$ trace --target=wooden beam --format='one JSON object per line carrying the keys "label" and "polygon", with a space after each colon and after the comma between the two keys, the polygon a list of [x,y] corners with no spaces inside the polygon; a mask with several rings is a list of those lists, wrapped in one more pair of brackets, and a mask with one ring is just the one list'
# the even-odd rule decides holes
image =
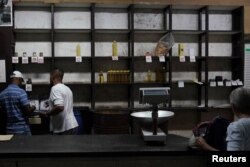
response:
{"label": "wooden beam", "polygon": [[228,5],[232,6],[233,5],[240,6],[250,4],[250,1],[248,0],[134,0],[134,3],[152,3],[165,4],[182,5],[224,5],[222,6]]}
{"label": "wooden beam", "polygon": [[116,3],[129,4],[141,4],[145,3],[156,4],[167,4],[186,5],[227,5],[249,5],[250,7],[250,0],[16,0],[14,1],[31,2],[45,2],[47,3],[51,1],[52,2],[72,2],[91,3],[113,3],[118,4]]}
{"label": "wooden beam", "polygon": [[244,9],[244,22],[245,34],[250,34],[250,6],[245,6]]}

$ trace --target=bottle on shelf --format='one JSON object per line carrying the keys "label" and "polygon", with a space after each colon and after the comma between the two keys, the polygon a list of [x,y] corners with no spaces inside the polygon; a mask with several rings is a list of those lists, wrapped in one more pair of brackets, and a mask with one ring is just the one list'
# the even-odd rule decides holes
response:
{"label": "bottle on shelf", "polygon": [[178,55],[179,57],[184,56],[184,45],[185,44],[181,43],[179,44],[178,45]]}
{"label": "bottle on shelf", "polygon": [[76,49],[76,56],[81,56],[81,51],[80,44],[77,44]]}
{"label": "bottle on shelf", "polygon": [[100,71],[99,76],[99,83],[104,83],[104,78],[103,71]]}
{"label": "bottle on shelf", "polygon": [[118,56],[118,49],[117,42],[114,40],[112,44],[112,56]]}
{"label": "bottle on shelf", "polygon": [[110,83],[129,83],[130,81],[130,74],[129,70],[109,70],[107,74],[107,82]]}
{"label": "bottle on shelf", "polygon": [[152,74],[150,70],[149,69],[147,73],[147,77],[146,81],[148,82],[152,82]]}
{"label": "bottle on shelf", "polygon": [[26,82],[26,84],[32,84],[32,79],[30,78],[28,78]]}

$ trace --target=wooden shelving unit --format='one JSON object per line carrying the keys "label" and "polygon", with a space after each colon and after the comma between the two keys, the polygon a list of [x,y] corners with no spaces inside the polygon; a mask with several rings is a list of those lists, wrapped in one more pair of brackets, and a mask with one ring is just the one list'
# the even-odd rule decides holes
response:
{"label": "wooden shelving unit", "polygon": [[[243,7],[225,8],[215,9],[209,6],[191,6],[187,8],[169,5],[117,5],[87,4],[82,6],[62,4],[48,4],[44,6],[39,4],[31,7],[25,3],[17,3],[14,7],[14,11],[19,10],[32,10],[49,11],[51,15],[51,28],[40,29],[26,28],[12,28],[15,35],[15,42],[22,41],[47,41],[51,43],[51,57],[45,57],[45,64],[41,65],[32,64],[26,65],[18,64],[13,66],[13,68],[24,72],[29,72],[28,69],[33,70],[33,67],[38,68],[36,71],[48,72],[56,66],[63,68],[65,63],[71,64],[66,67],[66,72],[70,72],[89,73],[89,82],[65,82],[73,88],[75,86],[75,92],[82,86],[83,88],[79,97],[87,95],[84,102],[89,102],[92,110],[101,110],[95,106],[98,100],[107,102],[108,96],[112,96],[112,100],[124,100],[127,104],[126,109],[130,112],[146,109],[135,106],[135,102],[138,101],[138,88],[141,87],[151,86],[155,87],[162,86],[168,86],[171,90],[170,103],[166,109],[175,111],[182,110],[188,110],[207,111],[214,106],[209,106],[210,94],[211,89],[215,89],[209,86],[209,75],[210,69],[217,61],[222,62],[228,62],[226,68],[232,72],[232,80],[239,79],[244,82],[243,74],[244,70],[243,66],[244,56],[244,25],[243,21],[244,17],[243,11]],[[153,57],[153,63],[146,63],[143,55],[135,55],[135,43],[142,42],[151,42],[156,44],[160,37],[169,32],[173,33],[177,43],[184,43],[190,39],[195,39],[195,42],[198,46],[198,54],[194,63],[190,63],[188,56],[185,63],[180,63],[178,56],[174,55],[173,50],[170,51],[162,64],[157,57]],[[90,28],[77,29],[64,28],[55,28],[55,13],[58,11],[88,11],[90,14]],[[55,53],[55,46],[56,42],[80,42],[78,41],[90,42],[90,53],[89,57],[84,56],[82,63],[75,63],[75,57],[70,55],[63,57],[59,57]],[[126,29],[101,29],[96,27],[95,14],[104,11],[110,13],[123,13],[127,14],[127,21],[128,25]],[[119,61],[112,61],[112,57],[105,57],[100,55],[96,55],[96,42],[111,42],[116,39],[127,44],[127,52],[126,56],[119,56]],[[109,83],[99,84],[95,77],[102,69],[105,73],[110,69],[120,67],[131,71],[130,83]],[[162,14],[162,29],[147,29],[135,28],[135,13],[145,13]],[[227,57],[223,55],[211,56],[209,52],[211,40],[215,36],[230,38],[232,46],[232,55]],[[173,29],[173,22],[179,21],[174,19],[173,15],[178,13],[193,12],[197,17],[198,29]],[[224,12],[231,13],[232,19],[232,30],[210,30],[210,15],[219,11],[222,15]],[[164,83],[160,82],[145,82],[136,80],[136,73],[141,72],[147,72],[148,69],[154,71],[157,67],[166,68],[166,80]],[[185,83],[185,88],[177,88],[178,82],[174,78],[175,72],[196,72],[197,80],[203,82],[203,86],[190,81],[186,81],[182,79]],[[191,100],[196,101],[196,105],[192,106],[174,106],[172,101],[179,100]],[[227,95],[236,87],[232,87],[220,91],[227,91]],[[221,70],[218,71],[223,71],[223,64],[220,64]],[[195,94],[189,94],[192,89]],[[27,68],[24,66],[32,66],[32,68]],[[34,94],[39,93],[35,89]],[[85,95],[84,90],[88,90]],[[118,93],[116,95],[108,93]],[[201,105],[205,107],[196,107]],[[217,65],[216,69],[220,69]],[[125,94],[118,94],[126,92]],[[230,108],[224,107],[228,110]]]}

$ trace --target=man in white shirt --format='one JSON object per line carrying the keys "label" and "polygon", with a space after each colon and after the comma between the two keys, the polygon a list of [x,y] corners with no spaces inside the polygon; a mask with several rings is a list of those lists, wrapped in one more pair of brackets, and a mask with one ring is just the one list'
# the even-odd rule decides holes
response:
{"label": "man in white shirt", "polygon": [[49,116],[51,117],[50,126],[51,130],[54,134],[67,135],[73,135],[77,133],[77,130],[78,124],[74,115],[73,110],[73,96],[72,92],[69,87],[68,87],[62,83],[63,78],[64,74],[63,70],[59,69],[54,69],[50,74],[50,81],[53,86],[51,89],[50,95],[49,99],[50,111],[41,113],[41,115],[45,116]]}

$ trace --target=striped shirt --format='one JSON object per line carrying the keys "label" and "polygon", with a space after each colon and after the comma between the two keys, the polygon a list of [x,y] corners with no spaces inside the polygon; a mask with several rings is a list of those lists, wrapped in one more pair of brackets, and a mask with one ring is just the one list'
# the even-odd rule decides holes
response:
{"label": "striped shirt", "polygon": [[23,106],[29,105],[29,101],[27,95],[27,93],[25,91],[15,84],[10,84],[7,88],[0,93],[0,104],[7,114],[7,126],[6,128],[7,134],[31,134],[29,125],[26,123],[26,119],[21,110]]}

